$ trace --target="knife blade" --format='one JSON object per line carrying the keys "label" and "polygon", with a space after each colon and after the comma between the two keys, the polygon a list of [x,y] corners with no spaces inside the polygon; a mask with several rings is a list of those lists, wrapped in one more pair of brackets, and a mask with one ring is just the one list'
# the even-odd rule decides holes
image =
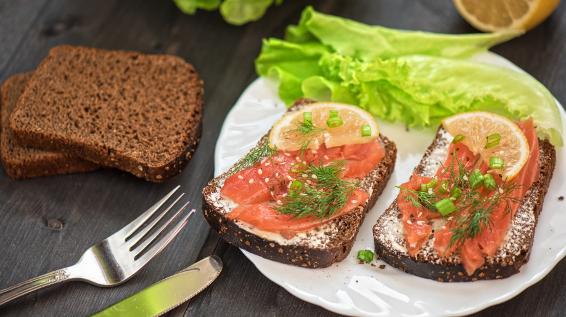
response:
{"label": "knife blade", "polygon": [[168,312],[195,296],[211,284],[219,275],[222,269],[222,263],[219,257],[213,255],[193,264],[179,272],[156,283],[129,297],[91,316],[94,317],[112,317],[116,316],[127,317],[149,317],[160,316]]}

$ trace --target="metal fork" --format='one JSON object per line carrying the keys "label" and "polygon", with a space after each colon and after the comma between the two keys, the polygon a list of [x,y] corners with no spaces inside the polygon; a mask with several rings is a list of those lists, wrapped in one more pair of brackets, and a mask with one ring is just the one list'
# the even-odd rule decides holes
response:
{"label": "metal fork", "polygon": [[69,267],[57,270],[26,281],[0,291],[0,306],[22,296],[43,288],[64,282],[76,280],[83,281],[101,287],[109,287],[118,285],[126,281],[134,275],[169,244],[188,222],[189,218],[196,210],[191,210],[179,220],[172,229],[165,231],[174,220],[186,209],[190,202],[185,203],[157,229],[148,235],[158,223],[180,200],[185,194],[181,193],[156,217],[152,221],[148,221],[173,195],[181,187],[178,186],[133,221],[106,239],[92,246],[84,253],[76,264]]}

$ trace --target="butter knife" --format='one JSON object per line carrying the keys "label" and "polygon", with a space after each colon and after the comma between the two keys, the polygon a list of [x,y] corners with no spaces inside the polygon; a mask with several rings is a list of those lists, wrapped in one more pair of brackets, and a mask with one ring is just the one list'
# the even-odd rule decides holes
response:
{"label": "butter knife", "polygon": [[222,261],[216,256],[210,256],[199,261],[177,273],[158,282],[127,298],[93,315],[93,317],[112,317],[116,316],[127,317],[149,317],[160,316],[179,306],[199,293],[211,284],[219,275],[222,269]]}

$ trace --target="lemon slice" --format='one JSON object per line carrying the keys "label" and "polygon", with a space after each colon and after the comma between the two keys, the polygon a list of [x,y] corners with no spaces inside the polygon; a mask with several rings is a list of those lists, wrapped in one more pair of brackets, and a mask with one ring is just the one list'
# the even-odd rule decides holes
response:
{"label": "lemon slice", "polygon": [[[453,136],[463,135],[462,141],[474,154],[479,154],[484,162],[489,165],[489,161],[491,157],[498,157],[502,159],[504,163],[504,167],[502,173],[503,178],[508,180],[517,175],[528,160],[530,151],[529,144],[522,130],[512,121],[502,116],[487,112],[469,112],[452,116],[445,119],[442,123],[443,127]],[[488,136],[496,136],[500,140],[497,142],[488,142]],[[485,148],[488,143],[492,147]]]}
{"label": "lemon slice", "polygon": [[483,31],[500,31],[509,29],[522,30],[528,30],[539,24],[551,14],[559,4],[560,0],[460,0],[453,0],[456,7],[462,17],[476,28]]}
{"label": "lemon slice", "polygon": [[294,111],[287,113],[273,126],[269,136],[269,141],[271,145],[280,150],[293,151],[304,149],[317,149],[323,144],[330,148],[347,144],[358,144],[367,143],[375,139],[379,136],[378,124],[370,113],[356,106],[334,103],[312,103],[304,106]]}

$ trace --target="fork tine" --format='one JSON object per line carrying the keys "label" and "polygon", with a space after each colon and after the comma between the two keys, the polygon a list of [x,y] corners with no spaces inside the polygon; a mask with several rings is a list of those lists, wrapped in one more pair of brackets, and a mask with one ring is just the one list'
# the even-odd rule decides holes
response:
{"label": "fork tine", "polygon": [[181,187],[178,185],[166,195],[157,202],[143,213],[137,218],[125,226],[113,235],[122,235],[126,237],[130,236],[134,232],[146,222],[165,202]]}
{"label": "fork tine", "polygon": [[132,240],[128,241],[128,245],[130,248],[135,245],[159,222],[172,208],[185,194],[186,193],[181,193],[169,206],[154,219],[145,227],[137,233],[133,232],[131,236],[127,236],[125,239],[126,241],[130,239]]}
{"label": "fork tine", "polygon": [[193,208],[188,214],[184,216],[174,228],[170,231],[159,241],[153,246],[144,254],[136,260],[136,263],[140,268],[144,266],[153,258],[163,250],[176,236],[183,228],[187,224],[190,217],[196,211]]}
{"label": "fork tine", "polygon": [[[136,246],[136,243],[131,244],[130,247],[130,251],[136,250],[140,250],[141,253],[161,232],[166,229],[166,228],[190,203],[190,201],[188,201],[180,207],[171,217],[154,232],[148,237],[144,240],[144,242]],[[137,238],[135,239],[139,242],[145,236],[140,236],[142,237]],[[131,248],[134,247],[135,245],[135,248]],[[154,225],[153,222],[152,225]],[[144,228],[145,229],[148,227]]]}

